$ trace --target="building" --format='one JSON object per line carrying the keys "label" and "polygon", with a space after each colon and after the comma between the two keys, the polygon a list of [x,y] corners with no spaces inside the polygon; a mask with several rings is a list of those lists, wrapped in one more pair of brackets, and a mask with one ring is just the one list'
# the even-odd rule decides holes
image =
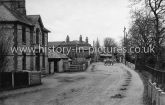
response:
{"label": "building", "polygon": [[64,54],[56,52],[52,52],[54,53],[49,53],[48,55],[49,69],[49,74],[55,73],[58,72],[64,72],[65,71],[67,67],[65,66],[69,66],[69,58]]}
{"label": "building", "polygon": [[[90,48],[92,47],[88,42],[88,38],[87,36],[85,41],[82,40],[82,35],[80,35],[79,40],[75,40],[71,41],[70,40],[69,36],[66,37],[66,41],[56,42],[49,42],[49,47],[52,47],[50,48],[54,47],[55,49],[57,48],[59,52],[67,55],[70,59],[75,60],[80,60],[80,61],[90,58]],[[61,49],[63,50],[59,51],[60,47]]]}
{"label": "building", "polygon": [[[27,15],[26,10],[25,0],[0,0],[0,29],[3,29],[6,36],[7,41],[10,43],[9,47],[9,53],[7,54],[8,60],[7,68],[6,71],[20,71],[24,70],[35,71],[40,71],[43,73],[48,73],[48,55],[47,51],[48,39],[48,34],[50,31],[45,28],[41,18],[40,15]],[[25,50],[21,51],[22,48],[26,49],[28,48],[33,49],[33,51]],[[15,48],[18,50],[13,51],[10,49],[14,49]]]}

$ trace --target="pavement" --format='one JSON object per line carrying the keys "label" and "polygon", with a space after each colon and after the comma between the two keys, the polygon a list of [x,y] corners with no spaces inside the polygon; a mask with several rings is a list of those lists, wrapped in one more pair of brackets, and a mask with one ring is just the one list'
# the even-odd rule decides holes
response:
{"label": "pavement", "polygon": [[112,66],[106,66],[105,67],[103,63],[94,63],[88,68],[86,72],[72,73],[62,73],[43,78],[42,83],[43,81],[43,85],[28,88],[9,91],[8,92],[4,92],[0,94],[3,98],[0,99],[0,105],[143,105],[143,98],[144,86],[142,81],[137,73],[129,68],[122,64],[116,64]]}

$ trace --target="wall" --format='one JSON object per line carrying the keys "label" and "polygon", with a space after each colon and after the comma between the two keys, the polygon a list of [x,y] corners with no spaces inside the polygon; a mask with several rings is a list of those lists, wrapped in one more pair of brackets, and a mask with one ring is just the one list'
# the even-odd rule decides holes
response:
{"label": "wall", "polygon": [[14,32],[15,34],[14,24],[0,24],[1,34],[2,34],[4,38],[4,42],[8,42],[7,43],[5,43],[9,45],[7,46],[6,47],[8,51],[7,58],[8,58],[8,62],[6,66],[6,71],[10,71],[14,70],[14,62],[13,64],[14,60],[14,54],[11,52],[11,48],[14,44]]}
{"label": "wall", "polygon": [[58,62],[58,72],[64,72],[63,62],[65,61],[61,60]]}
{"label": "wall", "polygon": [[[14,47],[19,49],[19,48],[23,49],[22,48],[26,49],[27,48],[32,48],[31,39],[32,41],[31,36],[31,32],[30,27],[25,25],[19,24],[2,24],[1,23],[0,28],[2,27],[4,28],[4,32],[6,39],[9,39],[5,42],[9,42],[10,43],[8,48],[9,54],[7,55],[8,57],[8,62],[6,70],[7,71],[19,70],[21,71],[23,67],[22,66],[22,57],[23,59],[22,52],[20,51],[16,52],[18,53],[13,53],[11,49],[11,48],[13,49]],[[35,71],[36,66],[35,61],[36,57],[35,56],[35,52],[34,54],[28,51],[26,53],[26,70]],[[40,58],[40,66],[41,70],[44,70],[47,74],[48,72],[48,55],[46,54],[48,54],[46,51],[45,56],[45,68],[42,68],[42,59],[43,57],[41,53]],[[23,44],[22,41],[22,26],[25,26],[26,30],[26,44]],[[47,34],[45,34],[46,38],[45,37],[45,41],[46,47],[47,45],[48,40],[47,42],[48,37]],[[40,39],[40,43],[42,43],[42,39]],[[33,34],[35,34],[34,32]],[[42,35],[41,33],[40,35]],[[33,50],[35,50],[34,48]]]}

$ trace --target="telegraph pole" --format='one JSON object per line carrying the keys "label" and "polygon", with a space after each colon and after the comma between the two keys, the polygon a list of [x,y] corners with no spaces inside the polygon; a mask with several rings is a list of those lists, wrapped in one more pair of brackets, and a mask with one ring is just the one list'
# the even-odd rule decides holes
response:
{"label": "telegraph pole", "polygon": [[[124,32],[123,30],[124,34],[124,48],[126,45],[126,28],[124,26]],[[124,61],[126,65],[126,52],[124,52]]]}

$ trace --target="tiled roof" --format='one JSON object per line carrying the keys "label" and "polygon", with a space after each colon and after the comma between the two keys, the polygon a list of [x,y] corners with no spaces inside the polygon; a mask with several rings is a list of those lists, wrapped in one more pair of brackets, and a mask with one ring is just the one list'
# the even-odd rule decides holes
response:
{"label": "tiled roof", "polygon": [[41,16],[39,15],[27,15],[28,18],[34,25],[37,24],[37,23],[40,19],[40,22],[42,26],[44,31],[47,32],[51,32],[49,30],[45,28],[42,22]]}
{"label": "tiled roof", "polygon": [[91,45],[86,43],[86,42],[72,41],[68,42],[62,41],[58,41],[54,42],[48,42],[48,46],[51,47],[57,48],[58,47],[67,47],[76,46],[80,48],[80,47],[84,49],[85,50],[89,50],[91,46]]}
{"label": "tiled roof", "polygon": [[25,24],[30,25],[32,26],[33,24],[25,15],[18,13],[20,12],[14,11],[10,9],[6,6],[4,5],[0,5],[0,21],[3,22],[20,22]]}
{"label": "tiled roof", "polygon": [[65,54],[54,52],[48,54],[48,58],[52,58],[61,59],[68,59],[68,58]]}
{"label": "tiled roof", "polygon": [[40,17],[40,15],[27,15],[27,16],[31,21],[32,22],[34,23],[32,24],[36,24],[38,21]]}
{"label": "tiled roof", "polygon": [[54,42],[48,42],[48,46],[51,47],[55,46],[53,47],[55,48],[62,44],[63,43],[65,42],[63,41],[58,41]]}
{"label": "tiled roof", "polygon": [[66,42],[62,43],[62,45],[74,45],[87,46],[91,46],[91,45],[83,41],[82,42],[75,40],[74,41]]}
{"label": "tiled roof", "polygon": [[51,32],[51,31],[45,28],[45,27],[42,29],[46,32]]}

